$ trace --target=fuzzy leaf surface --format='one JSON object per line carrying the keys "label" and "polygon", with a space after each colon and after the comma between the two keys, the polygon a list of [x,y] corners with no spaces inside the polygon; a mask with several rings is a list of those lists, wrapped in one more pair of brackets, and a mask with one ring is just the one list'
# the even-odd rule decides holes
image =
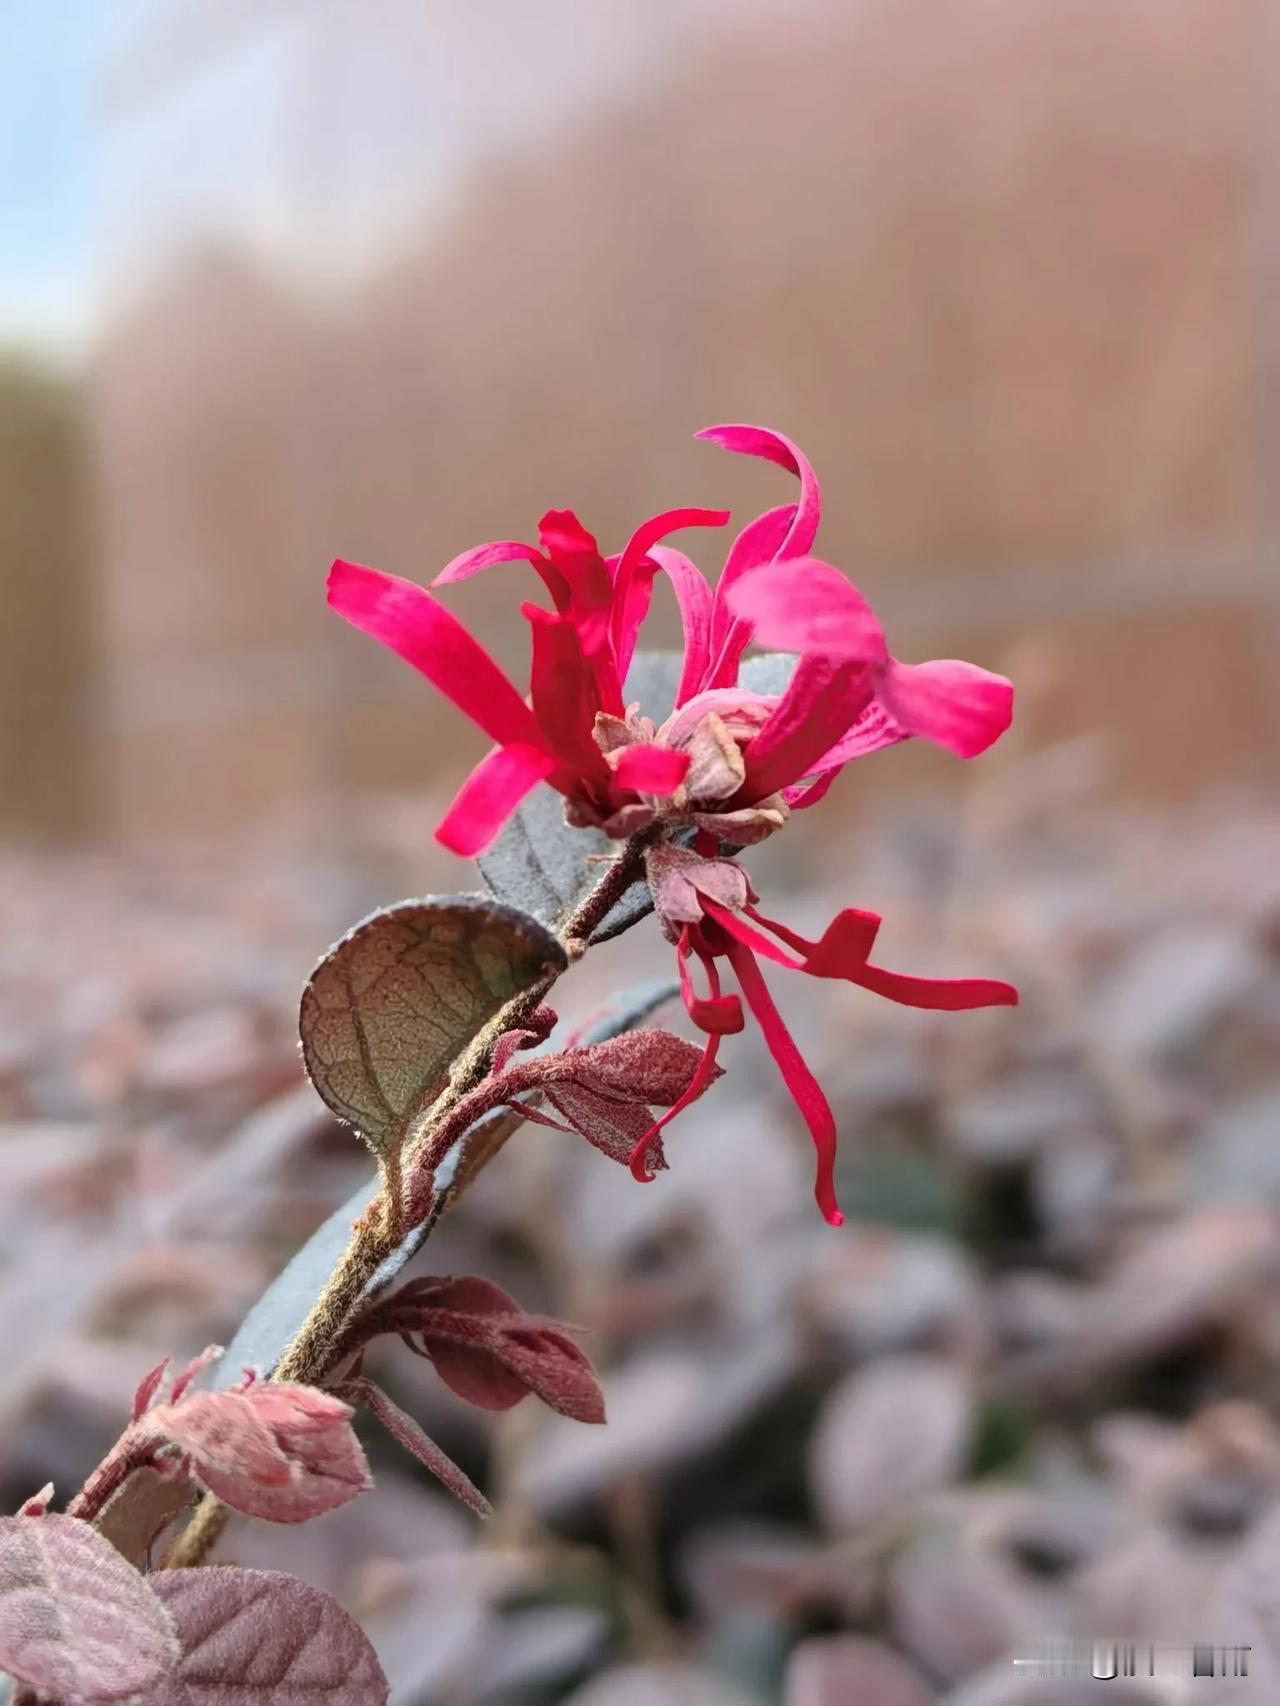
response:
{"label": "fuzzy leaf surface", "polygon": [[557,1412],[588,1423],[604,1421],[604,1399],[589,1359],[559,1323],[525,1313],[515,1300],[490,1281],[477,1276],[430,1278],[412,1282],[387,1301],[386,1308],[396,1312],[397,1326],[421,1353],[429,1357],[441,1379],[462,1398],[488,1410],[506,1410],[532,1392]]}
{"label": "fuzzy leaf surface", "polygon": [[179,1650],[169,1615],[148,1584],[88,1523],[66,1516],[0,1517],[0,1668],[16,1678],[63,1700],[109,1702],[131,1699],[158,1683],[175,1666]]}
{"label": "fuzzy leaf surface", "polygon": [[333,1396],[305,1386],[266,1381],[240,1391],[192,1392],[177,1404],[155,1407],[146,1420],[189,1457],[198,1481],[234,1510],[278,1522],[298,1522],[341,1506],[372,1485],[364,1453],[351,1426],[351,1407]]}
{"label": "fuzzy leaf surface", "polygon": [[315,1088],[336,1116],[354,1127],[379,1154],[403,1137],[407,1122],[446,1085],[451,1064],[502,1005],[550,971],[565,968],[564,951],[554,936],[528,914],[481,896],[462,895],[403,902],[375,913],[356,926],[321,959],[304,990],[299,1019],[304,1065]]}
{"label": "fuzzy leaf surface", "polygon": [[164,1571],[154,1577],[155,1588],[173,1620],[183,1651],[175,1674],[145,1698],[144,1706],[321,1706],[385,1706],[390,1688],[367,1636],[339,1605],[322,1591],[283,1573],[223,1567]]}

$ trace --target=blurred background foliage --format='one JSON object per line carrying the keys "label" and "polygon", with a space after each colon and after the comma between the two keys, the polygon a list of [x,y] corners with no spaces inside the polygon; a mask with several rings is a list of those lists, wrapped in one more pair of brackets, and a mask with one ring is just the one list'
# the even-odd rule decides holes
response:
{"label": "blurred background foliage", "polygon": [[[432,845],[429,827],[476,747],[418,680],[325,613],[322,577],[337,553],[420,579],[481,538],[529,536],[544,507],[571,504],[613,549],[637,518],[676,503],[732,504],[737,520],[787,496],[781,477],[690,441],[710,420],[759,419],[798,438],[825,481],[823,548],[872,598],[901,656],[965,655],[1017,678],[1020,716],[1007,742],[971,768],[908,748],[872,759],[755,864],[801,928],[850,903],[885,912],[885,959],[910,969],[1014,975],[1028,994],[1019,1012],[942,1024],[843,992],[782,992],[840,1104],[849,1228],[829,1234],[809,1204],[805,1138],[746,1043],[672,1143],[672,1172],[649,1190],[528,1130],[445,1230],[431,1266],[487,1272],[527,1303],[584,1322],[610,1385],[610,1428],[588,1433],[521,1410],[489,1430],[400,1361],[386,1378],[493,1492],[501,1513],[486,1537],[392,1463],[379,1493],[306,1537],[244,1532],[235,1547],[333,1585],[367,1619],[407,1704],[786,1706],[1022,1706],[1008,1654],[1039,1632],[1223,1638],[1262,1616],[1244,1584],[1274,1578],[1277,1128],[1280,336],[1280,7],[1275,0],[694,0],[474,0],[129,0],[109,9],[14,0],[0,79],[0,573],[0,889],[4,1480],[9,1508],[51,1474],[64,1494],[110,1438],[144,1367],[220,1338],[288,1252],[359,1179],[360,1159],[296,1088],[292,1004],[317,951],[371,904],[475,880]],[[513,667],[523,653],[519,568],[457,591],[455,607]],[[663,960],[643,928],[575,972],[566,999],[579,1012]]]}

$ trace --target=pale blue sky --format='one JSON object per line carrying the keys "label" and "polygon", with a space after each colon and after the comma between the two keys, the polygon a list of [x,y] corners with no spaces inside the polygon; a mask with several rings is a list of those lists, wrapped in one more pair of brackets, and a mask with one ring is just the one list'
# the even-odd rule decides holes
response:
{"label": "pale blue sky", "polygon": [[91,88],[96,49],[93,0],[4,0],[0,25],[0,336],[32,336],[44,342],[79,338],[85,329],[92,257],[92,133]]}

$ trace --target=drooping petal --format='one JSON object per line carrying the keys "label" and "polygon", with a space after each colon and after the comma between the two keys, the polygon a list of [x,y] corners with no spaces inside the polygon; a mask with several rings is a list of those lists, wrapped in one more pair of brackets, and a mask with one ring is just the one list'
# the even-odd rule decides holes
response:
{"label": "drooping petal", "polygon": [[815,778],[784,788],[781,796],[786,806],[792,810],[801,810],[809,808],[822,800],[839,775],[840,765],[821,771]]}
{"label": "drooping petal", "polygon": [[714,595],[710,643],[710,667],[702,685],[706,689],[734,686],[741,658],[751,638],[751,625],[735,617],[729,607],[728,593],[739,577],[751,569],[772,560],[783,544],[796,511],[796,505],[785,505],[764,512],[745,527],[731,546]]}
{"label": "drooping petal", "polygon": [[789,438],[771,429],[742,424],[712,426],[697,433],[695,437],[713,442],[733,452],[758,456],[768,460],[796,475],[800,481],[801,491],[795,514],[778,555],[782,557],[804,556],[810,551],[818,530],[821,510],[820,486],[812,466],[797,445]]}
{"label": "drooping petal", "polygon": [[960,660],[938,660],[913,666],[891,660],[884,672],[877,692],[891,716],[909,733],[929,739],[968,759],[986,750],[1011,725],[1014,687],[1005,677]]}
{"label": "drooping petal", "polygon": [[539,781],[548,778],[556,767],[555,758],[543,749],[514,744],[491,752],[480,762],[464,782],[435,832],[437,840],[449,850],[466,857],[473,857],[487,849],[521,801]]}
{"label": "drooping petal", "polygon": [[[1005,981],[990,979],[936,979],[892,972],[867,963],[881,920],[877,914],[859,909],[845,908],[832,920],[817,943],[808,940],[780,922],[766,917],[753,908],[749,908],[750,916],[770,930],[802,956],[804,970],[814,976],[851,982],[900,1004],[928,1010],[962,1011],[993,1006],[1018,1005],[1018,991]],[[717,923],[740,933],[744,927],[740,918],[728,922],[717,913]]]}
{"label": "drooping petal", "polygon": [[521,561],[529,562],[538,573],[552,596],[557,610],[563,613],[568,609],[570,589],[565,577],[534,547],[517,541],[494,541],[464,551],[450,560],[430,584],[434,587],[451,584],[465,580],[489,567]]}
{"label": "drooping petal", "polygon": [[716,1062],[721,1037],[717,1034],[710,1034],[707,1039],[701,1058],[684,1092],[646,1131],[633,1148],[628,1163],[633,1176],[640,1182],[652,1182],[655,1175],[650,1169],[651,1148],[665,1127],[685,1109],[700,1097],[721,1074]]}
{"label": "drooping petal", "polygon": [[670,547],[653,546],[649,555],[672,584],[680,614],[684,639],[684,659],[681,677],[674,703],[677,708],[699,691],[709,666],[711,619],[713,604],[712,592],[703,574],[686,555]]}
{"label": "drooping petal", "polygon": [[[635,650],[640,628],[648,609],[655,567],[666,568],[666,564],[654,557],[653,548],[669,534],[693,526],[722,526],[729,518],[729,512],[685,507],[663,512],[650,518],[634,531],[619,559],[613,578],[612,638],[619,678],[624,681]],[[702,578],[686,557],[681,559],[699,582]]]}
{"label": "drooping petal", "polygon": [[373,636],[419,670],[435,687],[498,744],[546,745],[533,712],[498,665],[458,620],[419,585],[357,564],[336,560],[328,579],[328,601],[334,609],[354,626]]}
{"label": "drooping petal", "polygon": [[692,931],[687,926],[681,934],[677,955],[682,1000],[692,1022],[706,1033],[715,1035],[734,1034],[742,1031],[745,1024],[741,1000],[735,995],[722,995],[719,973],[712,954],[698,954],[707,973],[710,993],[707,997],[699,996],[694,987],[689,966],[692,950]]}
{"label": "drooping petal", "polygon": [[812,774],[817,763],[843,736],[870,701],[875,687],[871,668],[860,663],[809,655],[802,657],[783,696],[745,751],[746,775],[741,798],[747,802],[779,791]]}
{"label": "drooping petal", "polygon": [[618,751],[613,766],[614,779],[622,787],[638,793],[659,796],[670,795],[680,784],[689,770],[689,754],[651,743],[637,743]]}
{"label": "drooping petal", "polygon": [[882,627],[862,595],[837,568],[815,557],[768,563],[741,574],[727,594],[729,606],[736,616],[752,625],[754,641],[763,646],[801,654],[810,653],[871,663],[881,662],[887,655]]}
{"label": "drooping petal", "polygon": [[729,937],[726,952],[744,996],[755,1017],[779,1071],[810,1132],[817,1154],[815,1197],[825,1220],[832,1226],[842,1226],[844,1218],[837,1203],[834,1180],[837,1138],[834,1114],[822,1090],[778,1012],[753,953],[742,942]]}

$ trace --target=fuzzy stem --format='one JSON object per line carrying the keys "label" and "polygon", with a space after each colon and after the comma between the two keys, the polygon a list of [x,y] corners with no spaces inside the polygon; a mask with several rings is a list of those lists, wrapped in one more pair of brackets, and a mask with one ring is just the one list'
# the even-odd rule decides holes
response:
{"label": "fuzzy stem", "polygon": [[[391,1232],[392,1215],[386,1209],[361,1217],[345,1252],[300,1329],[272,1372],[272,1378],[306,1384],[321,1381],[332,1363],[333,1351],[361,1301],[368,1283],[399,1241]],[[447,1088],[424,1112],[423,1124],[411,1132],[399,1161],[404,1175],[411,1178],[417,1161],[434,1145],[460,1104],[484,1080],[500,1036],[525,1022],[543,1002],[561,973],[554,970],[507,1003],[470,1043],[457,1062]],[[643,854],[654,832],[650,830],[628,840],[581,903],[556,923],[557,932],[570,965],[584,954],[590,937],[641,873]],[[163,1568],[191,1567],[204,1562],[222,1534],[230,1513],[213,1495],[206,1495],[163,1561]]]}
{"label": "fuzzy stem", "polygon": [[121,1437],[108,1455],[92,1473],[80,1491],[67,1505],[66,1514],[90,1522],[99,1515],[110,1498],[135,1470],[152,1464],[162,1440],[156,1433],[130,1428]]}

